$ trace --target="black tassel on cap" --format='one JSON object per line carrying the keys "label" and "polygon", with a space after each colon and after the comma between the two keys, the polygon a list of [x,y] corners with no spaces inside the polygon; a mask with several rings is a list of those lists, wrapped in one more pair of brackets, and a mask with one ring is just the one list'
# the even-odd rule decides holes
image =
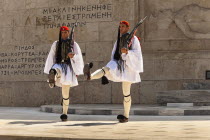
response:
{"label": "black tassel on cap", "polygon": [[106,76],[103,76],[102,79],[102,84],[104,85],[109,83],[109,82]]}

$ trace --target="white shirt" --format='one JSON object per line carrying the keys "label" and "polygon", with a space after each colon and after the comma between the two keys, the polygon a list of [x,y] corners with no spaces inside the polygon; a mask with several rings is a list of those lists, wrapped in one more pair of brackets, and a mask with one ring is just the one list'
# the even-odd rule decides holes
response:
{"label": "white shirt", "polygon": [[75,41],[73,46],[74,52],[75,54],[73,58],[68,58],[72,61],[71,62],[73,69],[73,75],[70,68],[68,66],[67,70],[67,74],[65,76],[65,74],[62,70],[61,66],[60,65],[55,63],[56,47],[57,41],[55,41],[52,45],[45,64],[44,73],[49,74],[49,72],[51,68],[55,69],[59,69],[61,72],[61,76],[58,80],[57,78],[55,85],[61,87],[63,83],[63,85],[70,85],[71,87],[76,86],[78,85],[78,81],[76,76],[78,75],[82,75],[83,73],[84,64],[80,47],[79,46]]}
{"label": "white shirt", "polygon": [[117,67],[118,65],[116,61],[114,59],[114,54],[117,46],[117,42],[115,42],[114,47],[112,51],[111,60],[106,66],[106,67],[110,68],[110,73],[105,75],[109,80],[116,82],[129,82],[134,83],[141,82],[140,74],[138,74],[143,72],[143,60],[141,48],[140,43],[137,37],[135,35],[134,38],[132,40],[132,50],[128,50],[128,54],[123,53],[122,56],[121,54],[123,60],[125,60],[125,67],[124,71],[120,72]]}

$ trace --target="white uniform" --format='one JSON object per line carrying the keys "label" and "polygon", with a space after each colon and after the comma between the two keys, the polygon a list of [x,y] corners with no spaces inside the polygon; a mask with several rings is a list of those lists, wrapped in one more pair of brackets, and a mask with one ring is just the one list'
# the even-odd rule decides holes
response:
{"label": "white uniform", "polygon": [[67,70],[67,74],[65,76],[65,74],[62,70],[61,66],[60,65],[55,63],[56,57],[55,59],[56,51],[56,47],[57,41],[55,41],[52,45],[45,64],[44,73],[49,74],[49,72],[51,68],[55,69],[59,69],[61,72],[60,78],[56,80],[55,85],[61,87],[63,86],[61,85],[70,85],[71,87],[76,86],[78,85],[78,81],[76,75],[81,75],[83,74],[83,70],[84,64],[80,47],[79,46],[75,41],[73,46],[74,52],[75,54],[73,58],[68,58],[72,61],[71,62],[73,69],[73,75],[70,68],[68,66]]}
{"label": "white uniform", "polygon": [[132,40],[132,50],[128,50],[128,54],[122,54],[122,59],[125,60],[125,67],[124,71],[120,72],[117,67],[118,65],[116,61],[114,59],[114,54],[116,49],[117,43],[118,42],[115,42],[114,47],[112,51],[111,61],[105,66],[109,68],[109,74],[108,72],[105,76],[110,80],[116,82],[129,82],[134,83],[141,82],[141,79],[139,73],[142,73],[143,71],[143,61],[141,48],[140,43],[137,37],[135,35],[134,38]]}
{"label": "white uniform", "polygon": [[124,71],[121,72],[118,68],[118,64],[117,63],[114,59],[114,56],[117,45],[117,42],[116,42],[112,51],[111,61],[103,68],[98,70],[91,74],[91,79],[98,79],[105,75],[109,80],[116,82],[122,82],[122,86],[124,98],[124,103],[123,101],[124,107],[124,116],[129,119],[129,115],[131,104],[130,88],[132,83],[142,82],[141,81],[140,74],[138,74],[143,72],[143,61],[140,43],[137,37],[135,35],[134,38],[132,40],[132,49],[130,50],[128,50],[128,54],[121,54],[122,56],[122,58],[125,62],[125,67]]}

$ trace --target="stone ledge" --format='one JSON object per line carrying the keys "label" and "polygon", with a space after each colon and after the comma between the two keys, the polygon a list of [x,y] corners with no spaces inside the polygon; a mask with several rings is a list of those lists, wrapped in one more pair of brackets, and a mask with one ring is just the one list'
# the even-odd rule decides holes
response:
{"label": "stone ledge", "polygon": [[193,105],[193,103],[167,103],[167,106],[170,107],[192,107]]}
{"label": "stone ledge", "polygon": [[[68,138],[54,137],[48,137],[34,136],[5,136],[7,135],[3,136],[5,135],[0,135],[0,139],[3,140],[92,140],[88,138]],[[96,140],[102,140],[100,139],[93,139]]]}
{"label": "stone ledge", "polygon": [[[210,115],[210,106],[177,106],[179,107],[174,106],[170,107],[164,106],[147,105],[134,104],[131,108],[130,115],[138,115],[157,116],[176,116],[195,115]],[[69,107],[68,113],[70,114],[85,115],[114,115],[123,114],[123,105],[117,104],[71,104]],[[62,113],[62,106],[60,105],[44,105],[40,107],[41,112],[58,113]]]}
{"label": "stone ledge", "polygon": [[168,103],[194,103],[194,105],[200,105],[209,104],[210,102],[210,90],[171,90],[173,91],[168,91],[158,92],[156,96],[157,96],[157,103],[163,105],[167,104]]}

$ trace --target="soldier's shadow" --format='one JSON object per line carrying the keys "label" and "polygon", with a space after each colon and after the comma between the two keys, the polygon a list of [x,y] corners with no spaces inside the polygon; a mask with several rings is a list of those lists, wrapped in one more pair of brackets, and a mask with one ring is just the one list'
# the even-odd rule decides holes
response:
{"label": "soldier's shadow", "polygon": [[8,123],[11,124],[19,124],[28,125],[41,124],[46,124],[53,123],[57,123],[57,121],[16,121]]}
{"label": "soldier's shadow", "polygon": [[[62,126],[84,126],[84,127],[88,127],[88,126],[103,126],[103,125],[115,125],[119,123],[78,123],[78,124],[71,124],[71,125],[62,125]],[[61,126],[61,125],[60,125]]]}
{"label": "soldier's shadow", "polygon": [[[41,124],[45,124],[56,123],[60,121],[15,121],[13,122],[9,122],[9,124],[17,124],[30,125]],[[76,124],[62,125],[56,125],[59,126],[82,126],[86,127],[91,126],[95,126],[110,125],[114,125],[119,123],[78,123]]]}

